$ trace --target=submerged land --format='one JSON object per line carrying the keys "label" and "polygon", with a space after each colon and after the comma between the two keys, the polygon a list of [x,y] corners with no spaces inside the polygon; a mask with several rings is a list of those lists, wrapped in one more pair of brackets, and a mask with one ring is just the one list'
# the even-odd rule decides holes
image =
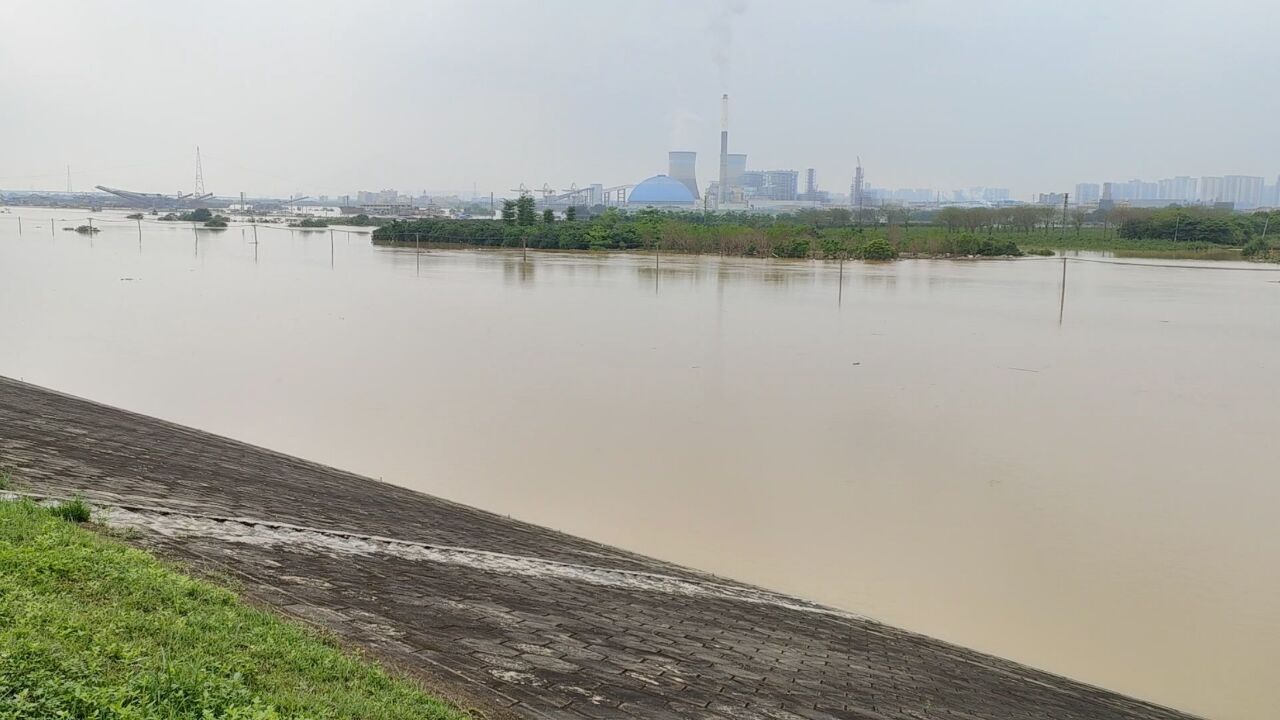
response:
{"label": "submerged land", "polygon": [[[491,717],[582,718],[932,718],[1113,718],[1135,720],[1185,720],[1188,715],[802,600],[637,555],[176,425],[0,378],[0,460],[22,492],[55,498],[83,497],[111,531],[194,572],[231,576],[246,599],[313,624]],[[85,696],[128,710],[161,701],[165,710],[134,717],[169,717],[202,706],[225,718],[358,717],[396,717],[400,703],[424,717],[450,717],[452,711],[410,686],[356,663],[313,637],[251,610],[220,589],[180,577],[114,539],[94,538],[29,503],[6,504],[0,567],[5,617],[22,619],[13,638],[31,651],[0,656],[1,702],[37,702],[70,709]],[[58,687],[64,677],[84,689]]]}

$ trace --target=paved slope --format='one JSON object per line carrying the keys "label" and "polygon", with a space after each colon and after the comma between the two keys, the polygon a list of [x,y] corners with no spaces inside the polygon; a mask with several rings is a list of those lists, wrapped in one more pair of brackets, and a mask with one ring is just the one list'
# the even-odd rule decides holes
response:
{"label": "paved slope", "polygon": [[830,609],[718,578],[194,430],[0,378],[0,465],[12,468],[27,490],[54,495],[80,494],[107,508],[112,522],[140,529],[142,542],[195,565],[235,572],[251,595],[330,629],[498,716],[570,718],[951,718],[959,720],[1076,719],[1175,720],[1190,716]]}

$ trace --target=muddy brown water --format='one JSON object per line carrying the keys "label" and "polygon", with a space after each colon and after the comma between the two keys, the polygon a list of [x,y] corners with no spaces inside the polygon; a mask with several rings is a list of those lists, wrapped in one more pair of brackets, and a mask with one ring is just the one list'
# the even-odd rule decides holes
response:
{"label": "muddy brown water", "polygon": [[1262,720],[1280,713],[1280,531],[1280,474],[1275,469],[1280,403],[1280,273],[1072,262],[1059,324],[1060,261],[916,261],[843,267],[819,262],[664,256],[657,268],[651,255],[536,253],[376,248],[358,232],[292,232],[279,228],[210,231],[145,222],[142,229],[116,212],[91,214],[103,231],[91,239],[60,229],[85,222],[88,212],[17,209],[0,216],[0,374],[197,427],[821,602],[1208,717]]}

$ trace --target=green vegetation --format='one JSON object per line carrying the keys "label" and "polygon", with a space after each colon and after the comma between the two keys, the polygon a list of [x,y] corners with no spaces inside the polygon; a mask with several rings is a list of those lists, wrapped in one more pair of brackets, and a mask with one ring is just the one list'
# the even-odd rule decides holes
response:
{"label": "green vegetation", "polygon": [[0,469],[0,491],[7,491],[13,489],[14,483],[11,471],[7,469]]}
{"label": "green vegetation", "polygon": [[1170,207],[1156,210],[1145,210],[1124,208],[1113,212],[1119,216],[1119,237],[1130,239],[1160,239],[1178,242],[1198,242],[1224,246],[1243,246],[1255,237],[1261,235],[1270,224],[1280,224],[1280,212],[1258,212],[1247,215],[1209,208]]}
{"label": "green vegetation", "polygon": [[77,497],[70,500],[64,501],[49,509],[51,514],[64,520],[77,523],[84,523],[89,521],[91,515],[91,511],[87,503],[82,499]]}
{"label": "green vegetation", "polygon": [[213,214],[208,208],[200,208],[187,212],[176,214],[171,212],[159,217],[158,220],[163,221],[172,221],[199,222],[206,223],[215,219]]}
{"label": "green vegetation", "polygon": [[215,229],[224,229],[228,226],[229,218],[219,215],[215,215],[204,223],[204,227]]}
{"label": "green vegetation", "polygon": [[517,199],[515,203],[516,219],[516,224],[522,226],[527,226],[535,224],[536,212],[536,205],[533,197],[526,194]]}
{"label": "green vegetation", "polygon": [[135,220],[139,220],[143,219],[143,213],[133,213],[126,216],[127,219]]}
{"label": "green vegetation", "polygon": [[287,227],[316,229],[327,228],[335,225],[348,226],[380,226],[384,222],[362,213],[349,217],[317,218],[306,218],[290,224]]}
{"label": "green vegetation", "polygon": [[465,715],[368,662],[341,651],[330,639],[240,602],[231,591],[174,572],[149,555],[60,519],[54,512],[25,500],[0,503],[0,719],[81,718],[100,720],[283,720],[356,718],[374,720],[462,719]]}
{"label": "green vegetation", "polygon": [[[1068,212],[1044,206],[1018,206],[1007,208],[948,208],[926,211],[895,207],[867,209],[859,215],[845,208],[809,209],[775,216],[734,213],[663,212],[650,209],[629,212],[603,207],[591,216],[572,208],[560,223],[538,222],[531,196],[503,202],[501,221],[425,219],[391,221],[373,233],[376,243],[413,242],[415,236],[428,243],[569,250],[661,248],[665,252],[787,258],[862,258],[884,256],[881,240],[899,257],[1006,257],[1026,254],[1051,255],[1058,250],[1108,251],[1127,256],[1239,259],[1239,248],[1258,236],[1275,220],[1280,232],[1280,213],[1245,215],[1206,209],[1137,210],[1123,207],[1106,212]],[[1275,252],[1258,241],[1248,257],[1264,260]]]}
{"label": "green vegetation", "polygon": [[549,208],[543,210],[542,217],[542,223],[551,223],[555,222],[555,215],[553,210]]}
{"label": "green vegetation", "polygon": [[1210,260],[1241,260],[1240,249],[1206,243],[1151,239],[1129,239],[1117,237],[1114,232],[1105,235],[1101,228],[1086,228],[1080,236],[1070,232],[1066,236],[1042,235],[1018,241],[1026,254],[1048,254],[1054,251],[1086,251],[1109,252],[1118,257]]}
{"label": "green vegetation", "polygon": [[1243,257],[1250,259],[1263,260],[1273,259],[1275,252],[1270,242],[1265,238],[1260,235],[1251,239],[1243,248],[1241,253]]}
{"label": "green vegetation", "polygon": [[380,226],[384,221],[372,218],[366,214],[360,213],[353,216],[327,219],[326,222],[331,225],[360,226],[360,227],[373,226]]}
{"label": "green vegetation", "polygon": [[893,259],[897,256],[897,252],[887,240],[881,238],[877,238],[867,243],[862,249],[861,253],[862,259],[880,261]]}
{"label": "green vegetation", "polygon": [[92,234],[100,232],[100,228],[95,227],[91,225],[81,225],[74,228],[74,232],[81,234]]}
{"label": "green vegetation", "polygon": [[[532,197],[503,201],[502,221],[426,219],[392,221],[373,232],[376,243],[414,242],[415,237],[426,243],[571,250],[662,248],[666,252],[788,258],[866,258],[868,246],[878,239],[888,244],[893,255],[1020,255],[1017,243],[1010,237],[987,239],[965,232],[949,233],[941,228],[911,225],[910,213],[905,212],[886,225],[861,227],[852,224],[852,213],[845,209],[807,210],[791,215],[770,216],[739,213],[707,214],[652,211],[623,212],[611,207],[583,220],[576,210],[566,211],[565,222],[536,221]],[[886,255],[879,243],[869,253],[877,258]]]}
{"label": "green vegetation", "polygon": [[964,231],[972,233],[985,232],[989,234],[1000,231],[1030,234],[1041,228],[1048,228],[1055,220],[1061,220],[1061,209],[1053,207],[1038,205],[1020,205],[1006,208],[993,208],[977,207],[973,208],[947,207],[933,212],[930,219],[933,225],[941,227],[952,233]]}

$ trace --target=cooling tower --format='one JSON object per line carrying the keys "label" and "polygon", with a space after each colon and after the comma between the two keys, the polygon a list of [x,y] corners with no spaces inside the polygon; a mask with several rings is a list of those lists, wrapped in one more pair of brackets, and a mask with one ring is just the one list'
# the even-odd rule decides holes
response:
{"label": "cooling tower", "polygon": [[695,169],[696,163],[696,152],[688,151],[670,151],[669,156],[669,176],[685,185],[696,199],[700,199]]}

